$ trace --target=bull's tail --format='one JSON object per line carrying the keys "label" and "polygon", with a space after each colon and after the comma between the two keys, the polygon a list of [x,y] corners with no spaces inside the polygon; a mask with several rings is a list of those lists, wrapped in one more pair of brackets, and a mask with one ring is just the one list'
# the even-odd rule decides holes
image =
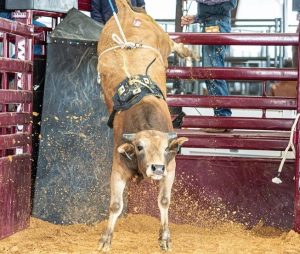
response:
{"label": "bull's tail", "polygon": [[130,0],[116,0],[116,3],[118,11],[118,16],[123,16],[127,13],[128,16],[128,11],[131,12],[133,12],[131,2]]}
{"label": "bull's tail", "polygon": [[134,14],[134,12],[142,13],[147,14],[145,10],[145,8],[141,7],[136,7],[132,6],[131,1],[129,0],[116,0],[116,4],[118,9],[118,16],[121,17],[127,17],[128,15],[128,13]]}
{"label": "bull's tail", "polygon": [[172,52],[176,52],[181,58],[192,58],[194,60],[199,61],[199,56],[198,56],[191,50],[182,43],[177,43],[172,40],[171,41]]}

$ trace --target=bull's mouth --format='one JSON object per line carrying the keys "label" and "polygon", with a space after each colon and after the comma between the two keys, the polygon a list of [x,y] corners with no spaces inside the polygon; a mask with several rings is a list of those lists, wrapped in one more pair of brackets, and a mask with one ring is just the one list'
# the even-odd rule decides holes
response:
{"label": "bull's mouth", "polygon": [[147,176],[150,178],[154,180],[160,180],[165,176],[166,172],[162,171],[157,171],[155,172],[151,171],[149,172],[150,171],[146,172]]}
{"label": "bull's mouth", "polygon": [[164,175],[159,174],[161,175],[153,174],[155,175],[151,175],[150,178],[154,180],[161,180],[162,179]]}

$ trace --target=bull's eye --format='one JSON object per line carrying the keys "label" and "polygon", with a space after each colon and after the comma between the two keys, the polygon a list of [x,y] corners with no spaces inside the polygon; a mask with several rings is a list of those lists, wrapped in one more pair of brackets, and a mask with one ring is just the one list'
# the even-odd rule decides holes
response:
{"label": "bull's eye", "polygon": [[143,146],[139,145],[137,147],[138,152],[139,151],[143,150]]}

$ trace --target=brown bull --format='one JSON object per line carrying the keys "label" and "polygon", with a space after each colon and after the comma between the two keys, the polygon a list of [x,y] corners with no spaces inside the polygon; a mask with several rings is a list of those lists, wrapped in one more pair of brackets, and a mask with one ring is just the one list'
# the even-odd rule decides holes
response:
{"label": "brown bull", "polygon": [[[162,249],[167,250],[171,248],[171,241],[168,223],[168,211],[170,203],[171,191],[175,175],[175,156],[179,148],[187,139],[183,138],[177,138],[173,130],[171,118],[165,98],[166,94],[166,76],[167,58],[173,48],[181,48],[183,55],[187,53],[186,49],[174,43],[155,21],[149,16],[144,13],[134,12],[125,0],[117,0],[118,16],[127,41],[149,46],[142,48],[128,49],[116,47],[116,42],[112,40],[113,32],[121,37],[115,18],[111,18],[104,27],[98,46],[99,59],[98,64],[98,72],[100,73],[102,89],[109,112],[112,113],[115,105],[112,99],[118,89],[119,84],[127,78],[145,74],[160,88],[162,96],[147,95],[128,109],[117,111],[113,119],[114,137],[114,151],[112,171],[110,184],[111,189],[110,211],[107,229],[103,234],[100,241],[99,249],[106,251],[110,249],[112,236],[116,221],[123,208],[123,193],[127,182],[134,177],[143,178],[151,178],[159,181],[159,189],[158,204],[161,215],[161,227],[159,233],[159,241]],[[142,80],[143,86],[147,86],[146,83]]]}
{"label": "brown bull", "polygon": [[297,82],[295,81],[281,81],[271,86],[271,90],[270,94],[271,96],[290,97],[296,98],[297,96]]}

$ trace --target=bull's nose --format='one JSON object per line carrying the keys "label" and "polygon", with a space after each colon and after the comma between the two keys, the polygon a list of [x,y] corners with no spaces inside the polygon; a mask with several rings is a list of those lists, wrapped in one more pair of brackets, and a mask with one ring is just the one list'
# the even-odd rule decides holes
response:
{"label": "bull's nose", "polygon": [[165,170],[165,166],[163,165],[156,164],[152,164],[151,167],[152,172],[157,175],[163,175]]}

